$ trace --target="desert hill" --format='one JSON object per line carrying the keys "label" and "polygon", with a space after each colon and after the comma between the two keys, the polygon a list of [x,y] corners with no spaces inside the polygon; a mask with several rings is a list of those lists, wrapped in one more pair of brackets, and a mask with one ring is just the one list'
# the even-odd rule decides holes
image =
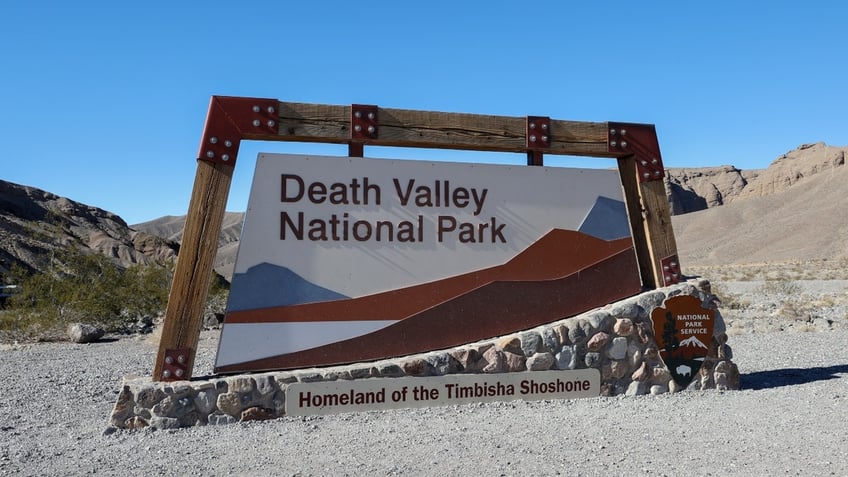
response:
{"label": "desert hill", "polygon": [[[213,267],[216,272],[224,277],[227,281],[231,281],[244,217],[244,212],[226,212],[222,224],[222,229],[218,242],[218,250]],[[165,216],[148,222],[131,225],[133,229],[141,231],[177,242],[181,241],[186,216]]]}
{"label": "desert hill", "polygon": [[817,174],[795,177],[790,185],[787,180],[771,178],[755,183],[756,189],[744,190],[728,204],[674,217],[672,221],[682,264],[708,265],[789,261],[801,261],[848,258],[848,214],[845,209],[848,192],[848,168],[840,164],[828,170],[819,170]]}
{"label": "desert hill", "polygon": [[673,214],[679,215],[722,205],[743,199],[774,194],[786,190],[798,182],[821,173],[833,171],[845,165],[845,158],[848,147],[836,147],[818,143],[804,145],[779,157],[771,163],[767,169],[743,171],[733,166],[726,166],[699,168],[670,168],[666,179],[667,191]]}
{"label": "desert hill", "polygon": [[42,270],[53,251],[68,247],[76,247],[84,251],[102,254],[112,258],[123,267],[138,263],[147,264],[154,262],[163,263],[174,259],[178,251],[178,244],[149,233],[131,229],[119,216],[99,208],[84,204],[35,188],[0,180],[0,273],[6,274],[15,263],[29,270]]}

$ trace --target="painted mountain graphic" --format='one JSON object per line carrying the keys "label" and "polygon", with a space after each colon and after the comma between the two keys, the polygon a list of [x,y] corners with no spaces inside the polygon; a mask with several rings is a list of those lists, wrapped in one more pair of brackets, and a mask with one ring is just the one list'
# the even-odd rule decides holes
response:
{"label": "painted mountain graphic", "polygon": [[710,348],[697,338],[693,336],[680,342],[678,348],[668,355],[687,360],[694,360],[705,357]]}
{"label": "painted mountain graphic", "polygon": [[227,310],[231,311],[282,306],[305,303],[310,303],[344,299],[349,297],[310,282],[288,268],[266,263],[262,263],[249,268],[245,273],[236,273],[232,281]]}
{"label": "painted mountain graphic", "polygon": [[680,342],[679,347],[696,347],[706,349],[709,347],[703,343],[695,336],[691,336],[691,337],[684,340]]}
{"label": "painted mountain graphic", "polygon": [[[641,280],[630,237],[607,241],[576,231],[556,229],[552,231],[504,264],[436,281],[362,297],[316,303],[229,312],[225,320],[225,332],[228,325],[271,323],[298,323],[359,322],[374,320],[394,323],[374,332],[308,349],[291,352],[280,351],[265,358],[216,367],[216,373],[305,367],[379,359],[450,347],[528,328],[580,313],[641,291]],[[276,342],[273,337],[266,337],[269,342]],[[223,333],[221,346],[225,346]]]}
{"label": "painted mountain graphic", "polygon": [[623,201],[611,199],[603,196],[598,196],[595,203],[579,227],[578,231],[605,240],[613,240],[625,237],[629,237],[631,234],[627,214],[626,205]]}

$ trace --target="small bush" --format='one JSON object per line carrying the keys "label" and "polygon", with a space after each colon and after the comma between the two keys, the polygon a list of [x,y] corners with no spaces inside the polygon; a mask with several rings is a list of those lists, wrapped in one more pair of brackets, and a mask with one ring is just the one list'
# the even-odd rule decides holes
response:
{"label": "small bush", "polygon": [[108,332],[125,332],[131,330],[138,317],[162,313],[167,302],[172,272],[172,265],[134,265],[124,270],[104,255],[88,253],[73,249],[67,249],[50,256],[45,272],[31,274],[18,267],[14,268],[6,281],[18,285],[18,292],[10,298],[0,317],[0,331],[8,338],[28,340],[35,339],[56,339],[63,336],[65,327],[71,322],[83,322],[101,327]]}

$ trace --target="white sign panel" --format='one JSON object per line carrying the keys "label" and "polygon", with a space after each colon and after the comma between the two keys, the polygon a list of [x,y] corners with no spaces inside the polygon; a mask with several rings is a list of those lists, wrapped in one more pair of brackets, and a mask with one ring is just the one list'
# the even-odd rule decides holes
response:
{"label": "white sign panel", "polygon": [[[325,364],[367,358],[368,353],[331,351],[316,360],[309,358],[282,363],[269,359],[348,341],[348,349],[373,349],[375,345],[356,340],[402,323],[403,335],[420,335],[425,328],[439,335],[428,312],[449,316],[471,307],[454,325],[460,334],[413,345],[408,353],[445,347],[469,337],[463,330],[483,327],[477,340],[522,323],[537,322],[573,309],[537,310],[515,322],[487,328],[487,324],[465,320],[498,314],[486,306],[510,307],[503,296],[527,295],[524,285],[564,280],[560,286],[575,290],[578,272],[595,267],[597,272],[621,274],[624,286],[613,289],[614,298],[636,294],[640,286],[618,171],[271,154],[259,154],[215,369],[225,371]],[[407,351],[386,349],[369,358],[386,357]],[[570,300],[549,293],[537,299]]]}

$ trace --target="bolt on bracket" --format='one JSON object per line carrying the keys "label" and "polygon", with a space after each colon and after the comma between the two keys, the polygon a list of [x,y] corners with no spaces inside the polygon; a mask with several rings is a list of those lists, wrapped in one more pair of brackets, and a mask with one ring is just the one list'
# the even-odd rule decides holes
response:
{"label": "bolt on bracket", "polygon": [[682,276],[678,256],[675,254],[661,259],[661,263],[664,285],[665,286],[676,284],[682,281]]}
{"label": "bolt on bracket", "polygon": [[191,350],[187,348],[181,349],[169,349],[165,351],[162,375],[162,381],[176,381],[185,379],[188,374],[188,369],[189,359],[191,355]]}
{"label": "bolt on bracket", "polygon": [[528,157],[527,164],[537,166],[543,165],[543,151],[551,147],[551,121],[549,117],[537,116],[527,116],[525,124],[525,145]]}
{"label": "bolt on bracket", "polygon": [[258,139],[278,135],[278,111],[279,101],[272,99],[212,96],[198,154],[198,160],[234,166],[237,157],[241,139],[246,138]]}
{"label": "bolt on bracket", "polygon": [[378,138],[379,132],[378,107],[374,105],[365,105],[353,104],[351,107],[351,120],[350,137],[352,141],[363,142],[372,139]]}
{"label": "bolt on bracket", "polygon": [[612,153],[634,154],[639,182],[643,183],[663,179],[665,174],[654,125],[627,123],[615,123],[609,122],[608,150]]}

